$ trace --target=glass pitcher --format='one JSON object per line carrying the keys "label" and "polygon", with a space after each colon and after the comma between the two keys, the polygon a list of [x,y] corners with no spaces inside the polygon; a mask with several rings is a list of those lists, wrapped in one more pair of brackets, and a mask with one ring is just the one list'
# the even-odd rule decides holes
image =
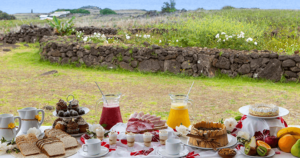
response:
{"label": "glass pitcher", "polygon": [[106,124],[106,127],[103,127],[107,130],[108,130],[116,124],[120,122],[123,123],[123,122],[120,110],[119,102],[120,96],[121,98],[121,93],[117,93],[119,94],[108,94],[104,96],[102,96],[102,101],[101,99],[96,103],[98,104],[101,102],[103,102],[102,114],[101,115],[100,121],[100,125],[105,124]]}
{"label": "glass pitcher", "polygon": [[[188,104],[191,104],[191,108],[192,106],[192,100],[188,99],[188,97],[187,95],[175,94],[169,94],[169,95],[171,99],[171,107],[169,115],[167,122],[167,125],[172,128],[175,129],[176,126],[180,126],[181,124],[187,127],[187,129],[190,125],[191,124],[188,109]],[[192,109],[191,109],[192,111],[194,110]]]}

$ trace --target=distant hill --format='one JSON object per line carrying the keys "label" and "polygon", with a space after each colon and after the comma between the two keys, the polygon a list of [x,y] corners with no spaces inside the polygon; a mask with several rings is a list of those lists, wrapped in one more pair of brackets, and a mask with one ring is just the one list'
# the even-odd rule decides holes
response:
{"label": "distant hill", "polygon": [[96,6],[95,6],[87,5],[89,6],[84,6],[78,9],[95,9],[100,10],[100,8]]}
{"label": "distant hill", "polygon": [[0,9],[0,20],[14,20],[17,18],[15,16],[7,14],[6,12],[2,12]]}

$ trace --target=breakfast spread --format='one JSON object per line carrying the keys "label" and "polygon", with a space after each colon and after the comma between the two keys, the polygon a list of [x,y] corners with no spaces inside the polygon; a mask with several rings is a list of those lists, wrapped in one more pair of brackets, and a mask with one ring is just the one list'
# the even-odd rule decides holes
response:
{"label": "breakfast spread", "polygon": [[190,134],[186,134],[189,138],[190,136],[189,143],[195,146],[206,148],[210,148],[217,149],[215,148],[226,146],[228,143],[227,133],[226,128],[224,124],[218,123],[208,122],[202,121],[193,125],[192,126]]}
{"label": "breakfast spread", "polygon": [[165,129],[168,127],[165,125],[166,121],[165,120],[161,120],[161,117],[158,117],[154,115],[146,114],[145,114],[142,112],[138,113],[136,112],[131,115],[129,120],[128,121],[126,131],[128,132],[137,133],[141,133],[149,131],[157,130],[161,129]]}
{"label": "breakfast spread", "polygon": [[255,116],[266,117],[270,117],[279,115],[279,110],[278,106],[277,106],[273,104],[264,104],[260,103],[258,104],[250,105],[249,110],[249,114]]}

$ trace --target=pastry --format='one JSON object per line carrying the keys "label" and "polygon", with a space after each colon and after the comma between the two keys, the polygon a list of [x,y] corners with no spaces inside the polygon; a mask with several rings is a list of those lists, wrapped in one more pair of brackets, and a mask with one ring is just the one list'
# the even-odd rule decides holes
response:
{"label": "pastry", "polygon": [[62,121],[58,121],[55,126],[55,129],[59,129],[63,131],[66,131],[66,127],[68,125],[66,123]]}
{"label": "pastry", "polygon": [[70,110],[74,110],[78,112],[79,110],[79,103],[78,105],[79,101],[75,99],[71,101],[70,102],[68,108]]}
{"label": "pastry", "polygon": [[68,122],[72,121],[72,118],[63,118],[63,121],[66,123],[70,123]]}
{"label": "pastry", "polygon": [[64,112],[64,117],[70,117],[70,113],[71,112],[68,111]]}
{"label": "pastry", "polygon": [[60,110],[67,111],[68,109],[67,102],[63,101],[65,100],[60,99],[58,103],[56,105],[56,110],[57,114]]}
{"label": "pastry", "polygon": [[57,118],[54,122],[52,127],[55,128],[56,123],[59,121],[63,121],[63,119],[61,118]]}
{"label": "pastry", "polygon": [[249,110],[249,114],[255,116],[267,117],[278,116],[279,114],[279,110],[278,106],[277,106],[273,104],[266,104],[260,103],[258,104],[250,105]]}
{"label": "pastry", "polygon": [[210,148],[217,149],[215,148],[226,146],[228,143],[227,131],[225,125],[223,124],[210,122],[202,121],[193,125],[192,126],[190,134],[186,135],[191,138],[189,138],[189,143],[195,146],[201,147],[204,148]]}
{"label": "pastry", "polygon": [[67,149],[73,148],[78,146],[78,142],[77,142],[76,138],[73,137],[65,132],[58,129],[52,129],[50,130],[45,130],[45,136],[48,138],[56,138],[60,139],[64,144],[66,150]]}
{"label": "pastry", "polygon": [[70,109],[70,116],[78,116],[78,112],[72,109],[71,111]]}
{"label": "pastry", "polygon": [[79,117],[79,118],[75,120],[77,122],[79,130],[79,133],[85,133],[89,127],[89,126],[85,120],[81,117]]}
{"label": "pastry", "polygon": [[64,112],[65,111],[61,110],[58,112],[58,116],[63,117],[64,117]]}
{"label": "pastry", "polygon": [[36,134],[31,133],[27,135],[21,135],[17,137],[16,138],[16,143],[21,152],[23,156],[35,155],[40,153],[40,151],[36,144],[36,143],[38,140],[38,138],[34,135]]}
{"label": "pastry", "polygon": [[79,130],[78,125],[76,122],[72,121],[70,121],[67,125],[67,131],[66,132],[70,134],[78,134]]}
{"label": "pastry", "polygon": [[45,138],[47,139],[42,139],[37,141],[36,144],[40,150],[48,156],[51,157],[65,155],[65,150],[64,143],[60,140],[57,138]]}
{"label": "pastry", "polygon": [[86,112],[82,109],[79,109],[78,115],[79,114],[80,115],[84,115],[85,113]]}

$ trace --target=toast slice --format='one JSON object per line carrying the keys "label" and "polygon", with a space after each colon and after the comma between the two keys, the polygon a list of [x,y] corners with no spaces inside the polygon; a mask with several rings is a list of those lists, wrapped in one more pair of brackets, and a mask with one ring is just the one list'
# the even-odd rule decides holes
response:
{"label": "toast slice", "polygon": [[65,150],[64,143],[57,138],[45,138],[47,139],[42,139],[37,141],[36,144],[40,150],[48,156],[50,157],[59,156],[65,155]]}
{"label": "toast slice", "polygon": [[25,136],[25,135],[18,136],[16,139],[16,143],[22,154],[22,155],[26,156],[35,155],[40,153],[40,149],[37,147],[36,143],[38,140],[38,138],[32,133],[29,134]]}

